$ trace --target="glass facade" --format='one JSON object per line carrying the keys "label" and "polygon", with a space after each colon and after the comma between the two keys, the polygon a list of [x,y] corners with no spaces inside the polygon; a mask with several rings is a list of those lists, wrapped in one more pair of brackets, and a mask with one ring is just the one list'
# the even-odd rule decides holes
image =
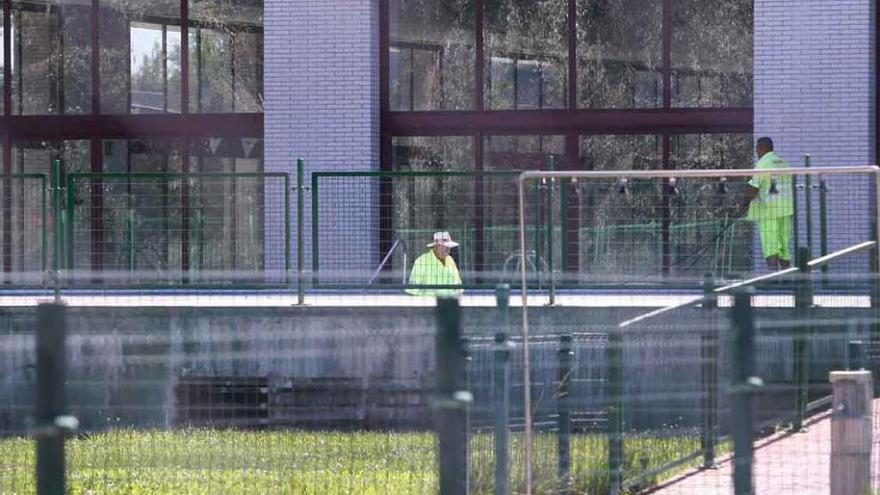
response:
{"label": "glass facade", "polygon": [[[752,78],[753,0],[456,0],[382,0],[381,66],[382,72],[381,164],[384,170],[433,170],[475,171],[480,174],[552,167],[559,170],[661,169],[743,167],[752,163]],[[571,189],[559,192],[570,206],[563,211],[537,210],[526,215],[562,215],[567,225],[550,233],[534,232],[536,247],[542,244],[541,235],[561,237],[562,252],[543,253],[565,259],[565,270],[601,271],[597,259],[611,260],[610,271],[636,264],[634,260],[603,256],[596,235],[616,232],[613,226],[596,222],[658,222],[659,265],[667,269],[674,266],[677,247],[701,241],[676,237],[676,222],[697,221],[676,217],[676,210],[700,211],[691,204],[684,208],[667,191],[641,195],[639,205],[605,189],[584,194]],[[502,238],[516,226],[514,189],[484,177],[477,180],[472,203],[478,207],[446,216],[460,219],[475,229],[477,266],[500,269],[515,243]],[[552,197],[548,189],[531,192],[538,197]],[[690,196],[699,204],[704,198],[697,193]],[[620,240],[607,238],[606,246]]]}
{"label": "glass facade", "polygon": [[[63,185],[70,173],[178,173],[263,171],[263,0],[11,0],[4,4],[5,27],[0,32],[5,57],[0,58],[2,70],[2,174],[45,174],[48,181],[55,180],[52,162],[60,160]],[[177,179],[141,181],[82,178],[70,202],[73,218],[70,260],[76,267],[104,271],[141,266],[171,273],[199,261],[204,269],[253,269],[261,264],[263,183],[255,178],[249,181],[221,180],[197,188]],[[28,230],[21,227],[38,208],[25,200],[26,178],[7,179],[2,190],[2,264],[5,271],[20,271],[24,265],[40,270],[33,260],[42,251],[50,264],[55,253],[27,240]],[[238,228],[226,229],[197,230],[217,219]],[[48,224],[49,246],[54,246],[55,227]],[[49,222],[55,222],[55,212],[50,210]],[[198,247],[216,246],[212,253]],[[194,220],[204,212],[202,225]]]}

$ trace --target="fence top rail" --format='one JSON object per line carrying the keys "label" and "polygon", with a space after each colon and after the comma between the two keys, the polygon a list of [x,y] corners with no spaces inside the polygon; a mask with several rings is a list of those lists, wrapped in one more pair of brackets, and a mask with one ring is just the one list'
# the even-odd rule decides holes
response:
{"label": "fence top rail", "polygon": [[787,268],[788,269],[761,275],[745,280],[717,288],[713,292],[717,294],[720,294],[728,292],[736,288],[744,287],[753,285],[757,283],[773,279],[798,272],[800,268],[794,267]]}
{"label": "fence top rail", "polygon": [[[709,296],[704,295],[695,297],[689,300],[660,308],[643,314],[620,323],[617,328],[625,328],[634,324],[672,311],[704,302]],[[745,287],[795,273],[801,271],[796,266],[790,268],[758,276],[714,289],[714,295],[726,293],[736,288]],[[810,267],[820,266],[840,257],[873,247],[877,245],[877,241],[866,241],[811,260],[806,265]]]}
{"label": "fence top rail", "polygon": [[172,172],[138,172],[134,173],[120,172],[75,172],[67,174],[68,180],[73,180],[81,178],[86,179],[92,178],[97,179],[113,178],[126,179],[138,178],[143,179],[189,178],[249,178],[253,177],[258,178],[288,178],[289,174],[285,172],[270,172],[262,173],[258,172],[224,173],[194,173]]}
{"label": "fence top rail", "polygon": [[488,176],[511,177],[516,176],[522,172],[516,169],[511,171],[317,171],[311,173],[312,178],[351,177],[399,178],[414,177],[479,177]]}
{"label": "fence top rail", "polygon": [[519,175],[520,181],[543,178],[558,179],[563,179],[642,178],[648,179],[655,178],[707,178],[730,177],[749,177],[759,174],[790,175],[837,175],[863,173],[868,174],[880,174],[880,167],[875,165],[857,166],[817,167],[810,168],[796,167],[755,170],[751,168],[747,169],[679,170],[627,170],[593,171],[525,171]]}

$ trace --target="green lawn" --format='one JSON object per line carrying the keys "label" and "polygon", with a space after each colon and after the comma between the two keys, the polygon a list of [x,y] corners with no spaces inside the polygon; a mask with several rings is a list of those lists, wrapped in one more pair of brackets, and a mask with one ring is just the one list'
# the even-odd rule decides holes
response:
{"label": "green lawn", "polygon": [[[69,440],[67,449],[69,493],[78,494],[328,494],[437,493],[435,438],[431,433],[250,432],[223,430],[185,429],[165,431],[140,431],[116,430]],[[601,493],[607,485],[607,440],[599,435],[577,435],[572,437],[572,471],[576,493]],[[34,494],[34,444],[31,439],[0,439],[0,494]],[[698,448],[698,440],[693,437],[627,440],[627,472],[662,465]],[[494,461],[492,435],[475,435],[471,440],[472,493],[492,494]],[[556,436],[540,434],[535,439],[535,493],[550,493],[556,485]],[[522,438],[514,434],[511,446],[511,488],[517,490],[523,487]]]}

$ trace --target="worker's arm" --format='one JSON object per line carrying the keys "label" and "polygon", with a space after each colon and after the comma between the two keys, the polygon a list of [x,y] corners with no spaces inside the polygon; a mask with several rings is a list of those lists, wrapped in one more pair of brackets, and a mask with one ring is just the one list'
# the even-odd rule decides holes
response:
{"label": "worker's arm", "polygon": [[751,184],[746,184],[744,192],[737,209],[734,215],[736,217],[740,217],[746,214],[748,211],[749,206],[752,200],[758,195],[759,189]]}

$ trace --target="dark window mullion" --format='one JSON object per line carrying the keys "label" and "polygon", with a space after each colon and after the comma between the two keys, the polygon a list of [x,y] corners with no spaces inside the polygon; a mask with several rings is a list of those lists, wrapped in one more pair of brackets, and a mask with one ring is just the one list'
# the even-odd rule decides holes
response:
{"label": "dark window mullion", "polygon": [[162,26],[162,81],[163,107],[163,113],[168,113],[168,59],[167,36],[167,27],[164,23]]}

